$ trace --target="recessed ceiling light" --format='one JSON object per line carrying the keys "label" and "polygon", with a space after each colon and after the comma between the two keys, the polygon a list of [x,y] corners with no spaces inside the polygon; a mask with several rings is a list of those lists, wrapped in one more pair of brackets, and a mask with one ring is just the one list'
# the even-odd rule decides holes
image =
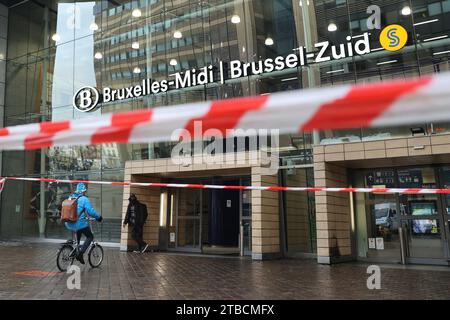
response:
{"label": "recessed ceiling light", "polygon": [[52,38],[52,40],[56,42],[59,41],[60,41],[60,37],[59,34],[55,33],[56,34],[53,34],[51,38]]}
{"label": "recessed ceiling light", "polygon": [[139,49],[140,47],[139,42],[133,42],[132,44],[132,48],[135,49]]}
{"label": "recessed ceiling light", "polygon": [[102,59],[103,56],[102,53],[98,52],[96,52],[94,56],[94,58],[100,60],[98,59]]}
{"label": "recessed ceiling light", "polygon": [[169,63],[171,66],[176,66],[178,63],[176,59],[171,59]]}
{"label": "recessed ceiling light", "polygon": [[135,67],[133,70],[133,73],[137,74],[141,73],[141,69],[139,67]]}
{"label": "recessed ceiling light", "polygon": [[402,8],[401,13],[402,15],[406,16],[411,14],[411,12],[412,12],[410,7],[408,6],[406,6]]}
{"label": "recessed ceiling light", "polygon": [[267,37],[265,41],[265,45],[270,46],[272,46],[274,44],[274,40],[270,37]]}
{"label": "recessed ceiling light", "polygon": [[239,16],[240,15],[235,15],[237,14],[233,15],[231,18],[231,22],[234,24],[237,24],[241,22],[241,20]]}
{"label": "recessed ceiling light", "polygon": [[99,29],[98,25],[94,22],[92,22],[89,27],[90,30],[93,31],[97,31]]}
{"label": "recessed ceiling light", "polygon": [[337,25],[335,23],[331,23],[327,26],[329,27],[327,28],[329,32],[333,32],[337,31]]}
{"label": "recessed ceiling light", "polygon": [[141,17],[142,13],[140,9],[134,9],[132,12],[132,16],[135,17]]}
{"label": "recessed ceiling light", "polygon": [[174,32],[173,37],[177,39],[181,39],[183,36],[181,31],[178,30]]}

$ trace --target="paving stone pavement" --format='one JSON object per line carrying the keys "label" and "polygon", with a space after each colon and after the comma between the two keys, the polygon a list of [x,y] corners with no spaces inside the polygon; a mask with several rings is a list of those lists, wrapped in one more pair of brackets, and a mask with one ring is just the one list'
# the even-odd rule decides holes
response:
{"label": "paving stone pavement", "polygon": [[[57,272],[56,261],[57,245],[25,244],[18,246],[0,244],[0,299],[176,299],[224,299],[228,300],[241,299],[450,299],[450,267],[421,267],[381,265],[381,290],[368,290],[366,285],[367,277],[367,264],[347,263],[331,266],[319,265],[313,260],[286,259],[267,261],[253,261],[247,258],[234,257],[230,258],[186,255],[166,253],[126,253],[113,248],[105,249],[105,259],[100,269],[92,269],[88,266],[81,266],[81,290],[69,290],[66,283],[69,275]],[[19,272],[40,271],[37,275],[24,275]]]}

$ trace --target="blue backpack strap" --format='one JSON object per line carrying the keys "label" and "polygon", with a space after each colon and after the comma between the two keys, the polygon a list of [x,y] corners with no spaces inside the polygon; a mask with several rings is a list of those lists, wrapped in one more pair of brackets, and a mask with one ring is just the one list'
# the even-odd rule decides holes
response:
{"label": "blue backpack strap", "polygon": [[[81,216],[82,215],[85,213],[85,208],[83,208],[80,214],[80,218]],[[81,195],[76,198],[77,202],[81,197],[84,197],[84,195]]]}

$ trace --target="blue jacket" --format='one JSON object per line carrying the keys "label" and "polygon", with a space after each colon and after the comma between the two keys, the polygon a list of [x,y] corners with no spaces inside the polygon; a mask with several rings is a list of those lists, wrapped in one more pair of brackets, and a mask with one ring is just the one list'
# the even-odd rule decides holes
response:
{"label": "blue jacket", "polygon": [[77,194],[72,194],[69,198],[77,198],[78,196],[77,208],[78,220],[75,222],[66,222],[65,224],[66,228],[72,231],[77,231],[85,228],[89,226],[88,216],[94,217],[94,218],[99,220],[100,216],[95,210],[91,204],[90,200],[86,196]]}

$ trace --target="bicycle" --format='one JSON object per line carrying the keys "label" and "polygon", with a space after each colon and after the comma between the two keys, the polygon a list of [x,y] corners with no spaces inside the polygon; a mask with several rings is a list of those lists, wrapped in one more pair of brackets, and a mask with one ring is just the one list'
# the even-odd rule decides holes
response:
{"label": "bicycle", "polygon": [[[76,236],[75,239],[68,240],[64,243],[62,243],[57,255],[57,265],[58,269],[62,272],[66,272],[68,268],[72,265],[79,251],[81,245],[77,243]],[[88,259],[89,263],[92,268],[98,268],[101,264],[103,260],[104,256],[104,252],[102,246],[98,243],[96,241],[92,241],[88,250],[87,251]],[[88,218],[90,225],[92,221],[96,220],[93,218]],[[93,233],[93,229],[91,228],[91,229]]]}

